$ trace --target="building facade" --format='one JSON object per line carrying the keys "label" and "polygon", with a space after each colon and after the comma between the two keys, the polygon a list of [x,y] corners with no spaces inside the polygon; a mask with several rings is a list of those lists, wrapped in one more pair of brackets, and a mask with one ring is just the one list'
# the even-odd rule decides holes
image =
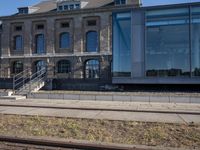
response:
{"label": "building facade", "polygon": [[113,83],[118,84],[200,84],[200,33],[200,3],[188,3],[184,4],[178,4],[174,5],[160,6],[137,8],[124,12],[117,12],[113,13],[113,65]]}
{"label": "building facade", "polygon": [[[1,83],[5,80],[9,81],[12,86],[12,77],[17,74],[24,71],[33,74],[45,66],[47,67],[47,77],[49,82],[54,89],[86,89],[90,90],[99,89],[100,86],[108,84],[200,84],[200,3],[192,3],[151,7],[140,7],[140,2],[137,0],[102,0],[56,1],[50,0],[41,3],[32,7],[19,8],[19,12],[14,15],[0,18],[1,22],[0,31],[1,43],[0,47],[1,51],[1,79]],[[0,86],[5,87],[5,83]]]}

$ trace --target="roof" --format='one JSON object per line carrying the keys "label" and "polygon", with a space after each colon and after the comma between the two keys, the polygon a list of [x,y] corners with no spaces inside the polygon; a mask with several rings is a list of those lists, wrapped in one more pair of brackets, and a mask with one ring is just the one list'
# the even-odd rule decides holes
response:
{"label": "roof", "polygon": [[[33,13],[40,13],[52,11],[56,9],[57,7],[57,3],[56,1],[58,0],[45,0],[47,1],[43,1],[33,6],[33,7],[37,7],[39,9]],[[113,2],[115,1],[113,0],[80,0],[84,2],[88,2],[88,4],[83,8],[96,8],[108,5]]]}

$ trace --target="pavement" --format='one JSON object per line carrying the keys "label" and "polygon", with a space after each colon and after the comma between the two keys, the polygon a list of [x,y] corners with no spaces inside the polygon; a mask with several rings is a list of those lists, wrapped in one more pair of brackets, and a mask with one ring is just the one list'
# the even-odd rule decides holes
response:
{"label": "pavement", "polygon": [[97,119],[117,120],[128,121],[132,121],[151,122],[174,123],[181,123],[179,124],[191,123],[200,124],[200,104],[168,103],[156,103],[134,102],[128,102],[96,101],[89,101],[67,100],[59,100],[53,99],[55,100],[35,99],[25,99],[23,100],[15,100],[17,101],[9,100],[0,100],[0,114],[6,114],[29,115],[47,116],[58,117],[78,118]]}

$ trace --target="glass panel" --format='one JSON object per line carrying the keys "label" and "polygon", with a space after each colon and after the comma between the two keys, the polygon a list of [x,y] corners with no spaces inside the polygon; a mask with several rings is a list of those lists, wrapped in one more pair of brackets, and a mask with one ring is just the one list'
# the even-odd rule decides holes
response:
{"label": "glass panel", "polygon": [[185,8],[179,9],[172,9],[162,10],[148,11],[146,14],[147,19],[146,26],[147,30],[146,31],[147,35],[146,52],[146,76],[153,77],[165,77],[186,76],[190,76],[190,59],[189,36],[189,9]]}
{"label": "glass panel", "polygon": [[37,72],[45,68],[46,66],[46,62],[41,60],[39,61],[37,61],[36,64],[36,72]]}
{"label": "glass panel", "polygon": [[60,48],[70,48],[70,37],[69,33],[62,33],[60,36]]}
{"label": "glass panel", "polygon": [[114,20],[113,29],[113,76],[116,77],[130,77],[131,75],[131,16],[129,12],[127,13],[120,13],[114,14],[114,17],[113,22]]}
{"label": "glass panel", "polygon": [[45,49],[44,36],[43,34],[40,34],[36,36],[36,53],[39,54],[45,53]]}
{"label": "glass panel", "polygon": [[89,60],[86,62],[85,71],[85,77],[88,79],[95,79],[99,78],[100,70],[99,65],[99,61],[97,60]]}
{"label": "glass panel", "polygon": [[16,50],[22,50],[22,36],[16,36],[15,38],[15,42],[14,45],[15,43],[14,48]]}
{"label": "glass panel", "polygon": [[58,64],[58,73],[69,73],[71,68],[70,67],[70,62],[66,60],[61,60],[63,61],[59,61]]}
{"label": "glass panel", "polygon": [[88,52],[97,52],[98,50],[98,35],[96,31],[91,31],[87,33],[86,38],[86,47],[87,45],[86,50]]}
{"label": "glass panel", "polygon": [[195,76],[200,76],[200,7],[192,7],[192,11],[191,9],[192,15],[192,75]]}

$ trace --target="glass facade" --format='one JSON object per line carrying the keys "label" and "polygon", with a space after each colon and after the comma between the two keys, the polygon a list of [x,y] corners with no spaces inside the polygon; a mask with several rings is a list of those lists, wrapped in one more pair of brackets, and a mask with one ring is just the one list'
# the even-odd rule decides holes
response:
{"label": "glass facade", "polygon": [[200,6],[198,7],[191,7],[191,12],[192,16],[191,21],[192,25],[191,26],[192,30],[191,35],[193,36],[191,37],[192,43],[192,75],[195,76],[200,76]]}
{"label": "glass facade", "polygon": [[146,76],[151,77],[189,77],[190,75],[190,36],[190,19],[189,8],[179,8],[175,9],[167,9],[147,11],[146,14],[146,48],[145,52],[146,56]]}
{"label": "glass facade", "polygon": [[43,34],[39,34],[37,35],[36,36],[36,52],[37,54],[41,54],[45,53],[45,46],[44,35]]}
{"label": "glass facade", "polygon": [[123,13],[114,13],[113,16],[113,76],[116,77],[130,77],[131,75],[131,43],[132,39],[131,32],[131,12],[125,12]]}
{"label": "glass facade", "polygon": [[90,31],[86,33],[86,51],[89,52],[97,52],[98,50],[98,33],[95,31]]}
{"label": "glass facade", "polygon": [[61,33],[60,36],[60,48],[70,48],[70,34],[68,33]]}

